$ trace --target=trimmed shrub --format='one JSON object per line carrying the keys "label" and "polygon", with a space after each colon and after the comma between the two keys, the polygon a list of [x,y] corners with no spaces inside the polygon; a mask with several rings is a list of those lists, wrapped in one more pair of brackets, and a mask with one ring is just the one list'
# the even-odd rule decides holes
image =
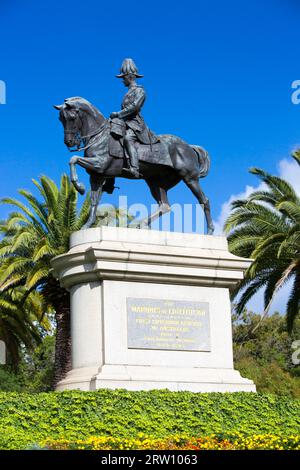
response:
{"label": "trimmed shrub", "polygon": [[165,390],[131,392],[124,390],[100,390],[95,392],[72,391],[34,394],[0,393],[0,449],[23,449],[48,439],[57,440],[64,439],[70,441],[85,440],[93,436],[116,437],[122,439],[134,439],[141,433],[154,439],[165,439],[174,436],[201,437],[239,432],[244,436],[251,436],[255,434],[269,434],[286,437],[300,434],[300,401],[277,396],[248,393],[210,393],[172,392]]}

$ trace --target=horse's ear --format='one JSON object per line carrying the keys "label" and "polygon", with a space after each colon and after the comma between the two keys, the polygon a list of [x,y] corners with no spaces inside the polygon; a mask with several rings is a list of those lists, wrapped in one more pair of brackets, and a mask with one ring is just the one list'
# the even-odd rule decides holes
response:
{"label": "horse's ear", "polygon": [[62,109],[63,105],[53,105],[54,108],[60,111]]}

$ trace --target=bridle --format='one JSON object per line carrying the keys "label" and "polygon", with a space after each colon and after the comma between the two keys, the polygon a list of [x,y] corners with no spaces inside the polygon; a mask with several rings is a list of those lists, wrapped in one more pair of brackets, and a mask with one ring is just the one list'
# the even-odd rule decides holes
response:
{"label": "bridle", "polygon": [[[71,152],[76,152],[85,150],[92,146],[95,142],[91,142],[92,139],[100,134],[104,129],[107,123],[106,119],[98,130],[84,136],[79,135],[79,144],[78,144],[76,149],[70,149],[68,146],[68,150]],[[80,147],[84,140],[89,139],[87,138],[91,138],[88,144],[84,146]],[[72,135],[80,134],[80,132],[78,131],[67,131],[68,134],[74,134]]]}

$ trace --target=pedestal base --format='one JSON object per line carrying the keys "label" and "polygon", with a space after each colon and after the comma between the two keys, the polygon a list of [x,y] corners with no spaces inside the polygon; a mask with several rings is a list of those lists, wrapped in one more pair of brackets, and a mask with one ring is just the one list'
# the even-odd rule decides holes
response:
{"label": "pedestal base", "polygon": [[125,389],[133,391],[141,390],[168,389],[172,391],[213,392],[235,392],[239,391],[251,392],[255,392],[256,388],[252,381],[241,377],[238,371],[231,369],[212,369],[148,367],[144,366],[104,365],[99,373],[93,368],[82,368],[74,369],[68,373],[66,379],[60,382],[57,387],[57,390],[77,389],[90,391],[102,388],[113,389]]}
{"label": "pedestal base", "polygon": [[106,227],[78,232],[72,235],[70,252],[53,259],[54,272],[63,286],[70,290],[71,298],[72,369],[57,386],[58,390],[72,389],[93,390],[101,388],[137,390],[168,389],[173,391],[186,390],[194,392],[216,392],[255,391],[255,383],[244,378],[233,368],[230,291],[243,276],[243,271],[249,266],[250,260],[234,257],[228,250],[225,237],[218,237]]}

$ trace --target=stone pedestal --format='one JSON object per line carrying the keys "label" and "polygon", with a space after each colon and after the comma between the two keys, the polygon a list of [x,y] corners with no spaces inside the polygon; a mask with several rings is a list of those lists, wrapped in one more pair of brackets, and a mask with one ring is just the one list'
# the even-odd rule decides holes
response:
{"label": "stone pedestal", "polygon": [[233,369],[230,291],[243,276],[243,272],[249,266],[250,260],[237,257],[229,253],[226,238],[209,236],[111,227],[102,227],[74,233],[71,237],[69,252],[54,259],[52,263],[55,277],[70,291],[71,301],[72,367],[66,378],[58,384],[57,390],[73,389],[92,390],[103,388],[124,388],[130,390],[143,390],[165,388],[172,390],[189,390],[195,392],[212,392],[255,391],[255,384]]}

